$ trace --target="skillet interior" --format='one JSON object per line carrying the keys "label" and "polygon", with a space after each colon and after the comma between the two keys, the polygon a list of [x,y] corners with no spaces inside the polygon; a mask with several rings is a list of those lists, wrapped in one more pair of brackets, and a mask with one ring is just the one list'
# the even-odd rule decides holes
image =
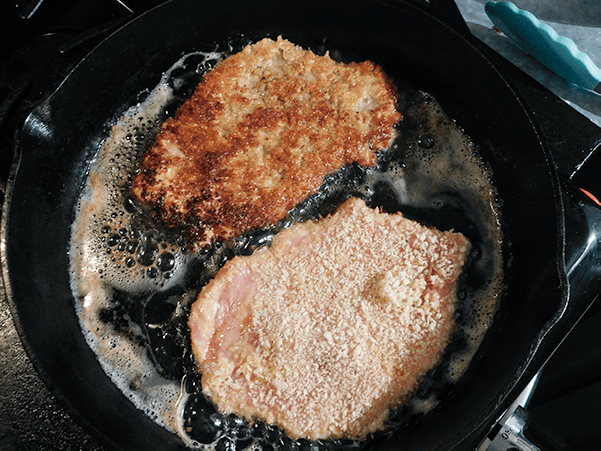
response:
{"label": "skillet interior", "polygon": [[243,33],[250,40],[281,34],[302,45],[311,46],[325,37],[327,44],[381,64],[393,78],[400,77],[419,89],[432,93],[450,116],[458,122],[480,147],[483,159],[492,167],[496,186],[502,200],[503,231],[506,238],[506,291],[498,320],[488,336],[480,359],[473,364],[466,378],[471,384],[460,384],[447,402],[401,437],[396,436],[386,444],[391,448],[430,449],[456,442],[490,416],[522,372],[536,335],[561,305],[561,273],[556,262],[558,231],[555,176],[528,116],[503,79],[470,44],[449,28],[409,4],[377,2],[280,2],[203,4],[196,1],[179,1],[163,5],[123,28],[88,56],[55,93],[29,117],[21,137],[21,160],[11,183],[10,199],[3,225],[4,240],[3,259],[4,276],[20,328],[29,351],[45,379],[64,396],[91,429],[119,446],[134,449],[178,449],[179,442],[130,404],[105,375],[81,335],[69,284],[67,252],[75,202],[98,142],[108,132],[107,125],[148,89],[156,85],[162,72],[183,54],[196,50],[213,50],[213,44]]}

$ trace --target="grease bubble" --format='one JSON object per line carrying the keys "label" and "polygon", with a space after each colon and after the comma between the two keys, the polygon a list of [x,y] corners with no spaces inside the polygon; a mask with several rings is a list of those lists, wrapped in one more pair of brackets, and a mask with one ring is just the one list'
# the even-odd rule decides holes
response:
{"label": "grease bubble", "polygon": [[154,241],[146,240],[137,248],[136,257],[139,264],[143,266],[150,266],[155,260],[157,256],[158,251],[158,247]]}
{"label": "grease bubble", "polygon": [[167,252],[163,252],[158,256],[157,261],[157,266],[160,271],[164,272],[169,271],[173,269],[175,265],[175,258],[172,253]]}

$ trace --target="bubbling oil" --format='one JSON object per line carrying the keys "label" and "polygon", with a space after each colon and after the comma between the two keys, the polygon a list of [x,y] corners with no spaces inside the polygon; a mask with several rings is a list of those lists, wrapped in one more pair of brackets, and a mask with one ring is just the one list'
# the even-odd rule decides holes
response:
{"label": "bubbling oil", "polygon": [[[368,169],[354,164],[326,177],[321,189],[298,206],[276,227],[246,234],[230,243],[218,243],[206,252],[190,253],[185,230],[164,228],[152,212],[131,197],[131,184],[144,153],[153,142],[162,122],[191,91],[202,75],[228,52],[190,53],[174,64],[144,100],[128,109],[113,126],[91,165],[78,203],[71,236],[71,284],[83,334],[110,379],[136,406],[162,427],[180,436],[187,447],[199,449],[286,449],[303,444],[303,440],[294,443],[277,427],[219,413],[202,394],[201,375],[197,373],[190,350],[187,315],[200,290],[228,259],[236,255],[250,255],[257,247],[268,245],[278,231],[295,223],[328,215],[350,196],[360,196],[372,207],[403,214],[426,225],[463,232],[472,242],[473,250],[460,284],[456,320],[459,329],[440,366],[428,375],[409,404],[392,413],[388,430],[399,428],[411,418],[435,408],[447,389],[463,375],[491,324],[497,307],[502,271],[500,215],[490,171],[484,166],[472,141],[445,114],[432,97],[407,87],[401,88],[401,105],[405,119],[398,127],[399,135],[392,148],[380,153],[377,166]],[[339,440],[328,444],[311,443],[311,449],[334,446],[338,449],[360,449],[364,444]]]}

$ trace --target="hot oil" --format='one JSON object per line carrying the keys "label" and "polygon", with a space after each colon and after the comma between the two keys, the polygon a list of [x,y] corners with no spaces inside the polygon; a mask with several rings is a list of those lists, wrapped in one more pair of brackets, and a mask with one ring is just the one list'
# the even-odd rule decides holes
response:
{"label": "hot oil", "polygon": [[379,167],[368,171],[367,183],[372,193],[372,205],[380,205],[389,212],[400,211],[407,217],[429,226],[463,233],[472,242],[472,250],[458,292],[458,309],[460,333],[465,341],[464,349],[450,357],[448,376],[454,383],[463,374],[491,324],[496,311],[503,277],[503,264],[501,252],[502,236],[497,194],[492,183],[492,172],[484,164],[475,145],[457,124],[450,120],[435,99],[428,94],[415,92],[407,98],[405,121],[400,126],[400,141],[404,143],[396,152],[383,158]]}
{"label": "hot oil", "polygon": [[[130,186],[143,154],[160,129],[160,125],[186,94],[185,90],[222,56],[219,52],[189,54],[176,63],[163,77],[160,84],[140,103],[127,110],[113,127],[92,164],[78,204],[71,240],[71,279],[82,330],[90,347],[95,351],[104,370],[119,389],[140,409],[160,425],[179,434],[182,420],[178,415],[182,394],[183,363],[187,347],[180,344],[187,304],[194,291],[181,289],[187,284],[186,274],[198,264],[206,268],[209,255],[190,255],[187,250],[185,234],[182,230],[170,230],[163,227],[130,194]],[[168,334],[178,339],[164,339]]]}
{"label": "hot oil", "polygon": [[[189,447],[205,449],[281,449],[297,446],[279,428],[217,412],[201,393],[201,376],[195,371],[186,323],[188,311],[201,289],[227,260],[237,255],[248,255],[259,246],[268,245],[276,232],[297,222],[325,217],[350,196],[364,197],[368,205],[392,213],[398,211],[426,225],[464,233],[473,242],[472,254],[459,286],[456,336],[440,366],[428,375],[409,404],[392,414],[389,429],[397,428],[434,407],[465,371],[491,323],[496,308],[502,273],[499,215],[490,175],[468,137],[447,117],[433,98],[408,87],[400,89],[404,120],[398,127],[399,136],[392,148],[380,154],[377,166],[368,169],[353,164],[327,177],[320,191],[295,208],[276,228],[247,234],[228,244],[219,243],[209,250],[193,254],[188,251],[185,230],[168,230],[130,196],[130,186],[145,150],[151,145],[163,122],[190,93],[202,74],[224,56],[222,52],[196,53],[185,56],[166,72],[158,86],[143,101],[126,111],[103,143],[91,167],[79,203],[72,234],[71,258],[72,286],[83,333],[108,376],[132,402],[159,425],[179,435]],[[312,444],[313,448],[359,449],[365,444],[337,441]]]}

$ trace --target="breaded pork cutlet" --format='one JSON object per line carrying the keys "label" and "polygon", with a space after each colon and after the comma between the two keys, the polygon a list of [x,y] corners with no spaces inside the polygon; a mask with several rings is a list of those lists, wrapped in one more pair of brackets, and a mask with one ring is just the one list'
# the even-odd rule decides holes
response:
{"label": "breaded pork cutlet", "polygon": [[191,310],[189,324],[194,355],[202,373],[203,392],[225,413],[232,413],[278,425],[292,438],[361,440],[384,428],[391,409],[407,401],[426,373],[438,363],[455,327],[453,319],[458,281],[471,246],[463,234],[430,229],[398,214],[387,214],[367,207],[362,200],[351,198],[333,215],[321,220],[296,224],[276,235],[271,246],[259,249],[249,256],[236,257],[228,262],[211,282],[202,289]]}
{"label": "breaded pork cutlet", "polygon": [[192,97],[181,106],[175,117],[166,121],[153,146],[146,154],[140,172],[133,181],[133,194],[139,200],[160,210],[161,219],[169,226],[188,226],[195,247],[205,247],[219,240],[227,240],[252,230],[273,225],[284,218],[292,208],[321,186],[325,175],[354,162],[367,166],[376,164],[375,152],[390,147],[395,135],[395,126],[403,117],[397,110],[397,92],[381,68],[370,61],[348,64],[335,62],[329,55],[319,56],[281,38],[274,40],[266,38],[225,59],[205,75]]}

